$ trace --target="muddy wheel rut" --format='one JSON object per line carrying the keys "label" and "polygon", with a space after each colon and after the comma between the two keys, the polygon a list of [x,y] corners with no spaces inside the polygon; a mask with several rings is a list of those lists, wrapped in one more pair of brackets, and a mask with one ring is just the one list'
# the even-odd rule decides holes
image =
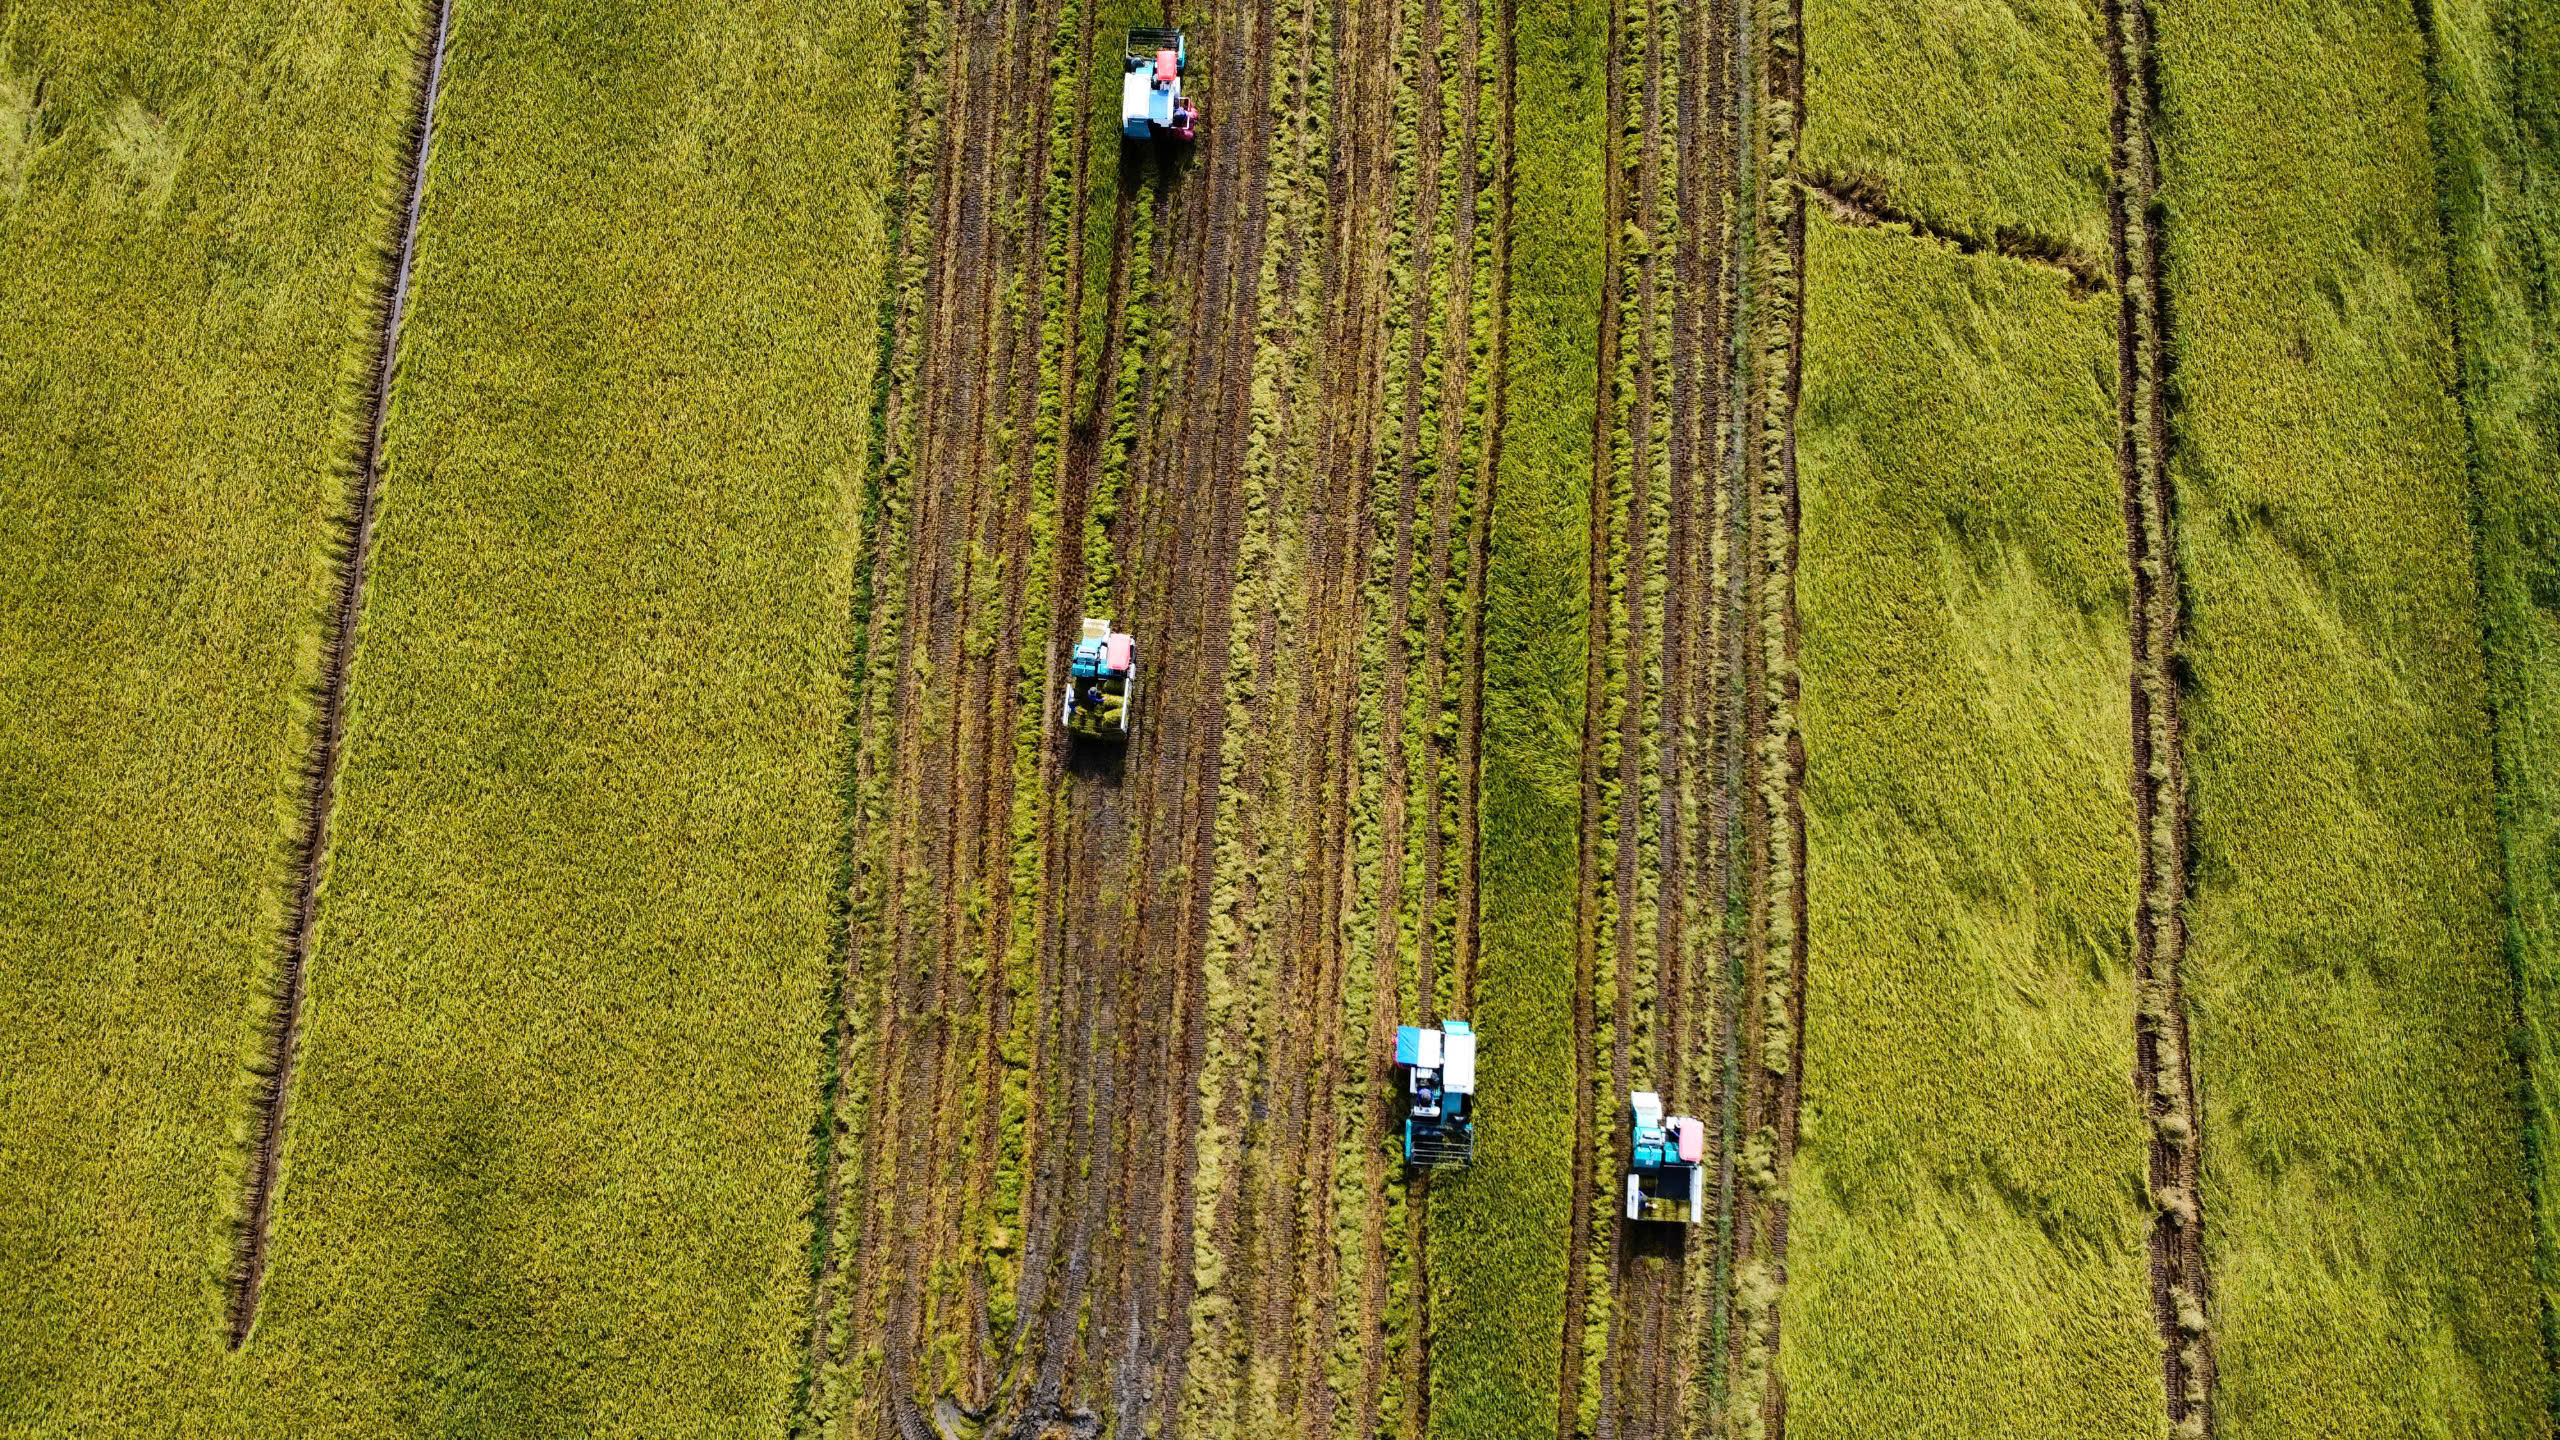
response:
{"label": "muddy wheel rut", "polygon": [[[1122,145],[1111,126],[1120,36],[1087,0],[1016,9],[921,0],[910,9],[911,70],[895,322],[883,399],[866,670],[857,687],[853,846],[834,1124],[820,1218],[804,1433],[867,1436],[1245,1433],[1275,1415],[1292,1431],[1418,1433],[1428,1368],[1413,1325],[1373,1332],[1365,1317],[1416,1294],[1425,1221],[1384,1135],[1393,1102],[1383,1040],[1400,1017],[1462,999],[1473,885],[1471,807],[1472,605],[1482,548],[1483,324],[1495,276],[1479,9],[1431,0],[1220,0],[1181,16],[1208,122],[1194,147]],[[1064,742],[1052,715],[1078,616],[1103,613],[1139,638],[1138,730],[1120,753]],[[1443,26],[1465,63],[1444,74]]]}

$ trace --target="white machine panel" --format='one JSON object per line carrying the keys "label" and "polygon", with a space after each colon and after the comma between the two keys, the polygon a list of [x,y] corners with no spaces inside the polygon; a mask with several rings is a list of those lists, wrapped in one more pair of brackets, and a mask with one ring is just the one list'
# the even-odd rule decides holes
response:
{"label": "white machine panel", "polygon": [[[1449,1093],[1471,1095],[1474,1089],[1476,1049],[1476,1036],[1472,1033],[1445,1035],[1444,1087]],[[1430,1038],[1426,1044],[1442,1038],[1440,1031],[1425,1032]]]}

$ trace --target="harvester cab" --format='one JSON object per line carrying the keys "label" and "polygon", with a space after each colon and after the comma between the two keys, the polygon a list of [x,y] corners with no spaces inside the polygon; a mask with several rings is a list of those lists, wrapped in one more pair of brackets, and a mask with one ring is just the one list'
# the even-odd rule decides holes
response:
{"label": "harvester cab", "polygon": [[1198,109],[1183,93],[1183,76],[1187,67],[1187,49],[1180,29],[1134,28],[1129,31],[1125,48],[1121,119],[1123,137],[1142,140],[1164,136],[1189,141],[1195,134]]}
{"label": "harvester cab", "polygon": [[1655,1092],[1634,1092],[1630,1098],[1633,1123],[1630,1169],[1626,1179],[1627,1219],[1697,1225],[1703,1205],[1703,1125],[1697,1118],[1682,1116],[1665,1118],[1661,1099]]}
{"label": "harvester cab", "polygon": [[1133,636],[1113,629],[1108,621],[1086,617],[1081,622],[1080,635],[1072,655],[1060,721],[1070,735],[1098,740],[1125,740],[1130,732],[1138,675]]}
{"label": "harvester cab", "polygon": [[1404,1153],[1407,1165],[1419,1168],[1457,1167],[1469,1163],[1473,1151],[1476,1037],[1469,1022],[1450,1019],[1437,1028],[1400,1026],[1397,1031],[1395,1063],[1407,1072]]}

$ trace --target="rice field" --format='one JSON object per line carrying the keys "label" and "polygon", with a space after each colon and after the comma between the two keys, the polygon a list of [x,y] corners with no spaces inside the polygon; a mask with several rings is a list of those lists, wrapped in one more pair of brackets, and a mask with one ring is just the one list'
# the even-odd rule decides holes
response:
{"label": "rice field", "polygon": [[92,1433],[109,1416],[141,1432],[169,1433],[219,1355],[230,1201],[257,1002],[277,931],[315,626],[329,588],[340,440],[355,410],[354,348],[376,272],[373,247],[393,181],[410,27],[396,14],[252,4],[167,5],[108,15],[77,5],[13,4],[0,13],[0,658],[0,930],[10,959],[0,970],[0,1429],[29,1434]]}
{"label": "rice field", "polygon": [[[2530,1434],[2546,1425],[2514,1059],[2505,1043],[2516,1013],[2500,942],[2500,877],[2468,478],[2429,127],[2425,36],[2406,12],[2351,6],[2324,23],[2247,6],[2164,10],[2159,35],[2168,280],[2179,303],[2174,450],[2188,681],[2186,756],[2194,809],[2188,976],[2206,1152],[2202,1201],[2220,1357],[2223,1432],[2255,1436],[2401,1430],[2418,1420],[2446,1434]],[[2293,79],[2291,84],[2239,87],[2234,66]],[[2289,184],[2267,184],[2271,154],[2300,164]]]}
{"label": "rice field", "polygon": [[[2522,0],[2296,10],[2185,0],[1918,7],[1899,0],[1202,0],[263,3],[108,14],[0,0],[0,757],[8,1076],[0,1116],[0,1433],[701,1434],[937,1440],[1276,1435],[1394,1440],[2551,1433],[2560,1286],[2552,1155],[2554,503],[2547,269],[2560,36]],[[1409,1171],[1394,1027],[1453,1017],[1484,1036],[1474,1163]],[[1624,1219],[1631,1090],[1653,1090],[1705,1136],[1694,1227]],[[1129,633],[1140,661],[1127,741],[1069,739],[1057,715],[1088,620]],[[1123,139],[1115,119],[1134,28],[1179,25],[1196,141]]]}

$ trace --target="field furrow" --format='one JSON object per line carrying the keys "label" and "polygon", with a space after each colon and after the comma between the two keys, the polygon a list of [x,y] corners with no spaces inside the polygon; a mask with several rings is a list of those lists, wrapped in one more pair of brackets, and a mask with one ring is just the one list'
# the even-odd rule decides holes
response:
{"label": "field furrow", "polygon": [[434,112],[450,27],[450,0],[437,0],[427,13],[416,81],[416,96],[402,168],[404,191],[367,363],[368,377],[360,453],[352,460],[349,492],[337,542],[338,573],[325,636],[293,847],[293,892],[251,1106],[248,1163],[228,1280],[227,1319],[230,1345],[237,1349],[250,1334],[266,1270],[276,1186],[280,1175],[292,1074],[302,1032],[308,964],[316,937],[319,893],[325,872],[329,827],[346,740],[346,709],[381,490],[385,432],[397,363],[401,320],[408,301],[434,131]]}
{"label": "field furrow", "polygon": [[2151,137],[2157,102],[2150,7],[2135,0],[2114,0],[2106,16],[2113,169],[2107,211],[2117,297],[2117,420],[2129,573],[2130,701],[2135,835],[2140,846],[2131,961],[2136,989],[2135,1078],[2137,1104],[2148,1127],[2148,1184],[2154,1212],[2147,1239],[2154,1318],[2160,1335],[2167,1420],[2178,1434],[2212,1434],[2213,1347],[2200,1208],[2200,1123],[2184,985],[2188,821],[2176,649],[2180,628],[2173,496],[2168,461],[2169,314],[2163,281],[2156,145]]}
{"label": "field furrow", "polygon": [[[1742,377],[1727,338],[1739,300],[1732,288],[1741,135],[1733,91],[1744,43],[1733,8],[1697,1],[1624,6],[1616,21],[1617,157],[1609,167],[1623,248],[1602,294],[1599,415],[1592,443],[1593,595],[1591,691],[1585,714],[1588,764],[1586,942],[1606,952],[1590,969],[1593,1021],[1587,1094],[1590,1146],[1577,1239],[1587,1236],[1589,1296],[1572,1314],[1561,1434],[1623,1437],[1693,1433],[1708,1424],[1724,1390],[1726,1363],[1714,1357],[1726,1327],[1734,1076],[1727,1073],[1740,1001],[1725,887],[1758,870],[1729,833],[1746,794],[1739,706],[1759,619],[1746,611],[1745,575],[1730,542],[1744,520],[1739,452],[1728,449],[1726,403]],[[1624,1221],[1628,1095],[1639,1088],[1662,1094],[1670,1112],[1702,1116],[1710,1130],[1706,1213],[1694,1230]]]}
{"label": "field furrow", "polygon": [[[1438,873],[1439,836],[1472,787],[1453,757],[1466,672],[1446,652],[1463,630],[1476,498],[1435,463],[1474,461],[1485,285],[1478,193],[1440,179],[1452,128],[1472,143],[1479,33],[1445,37],[1434,5],[1223,4],[1187,19],[1194,79],[1210,118],[1197,147],[1123,144],[1108,123],[1124,26],[1150,17],[1080,3],[1011,24],[965,8],[920,7],[909,20],[939,63],[913,67],[906,190],[915,306],[900,317],[883,417],[886,456],[861,746],[845,1015],[837,1149],[819,1261],[812,1419],[839,1434],[1230,1427],[1273,1417],[1306,1434],[1419,1425],[1419,1329],[1371,1330],[1364,1317],[1418,1286],[1423,1232],[1390,1149],[1385,1037],[1417,1002],[1411,974],[1448,974],[1463,883]],[[1107,615],[1139,640],[1139,726],[1123,751],[1065,742],[1051,712],[1078,616]],[[943,121],[960,96],[1041,144],[989,145]],[[1409,168],[1427,138],[1431,180]]]}

